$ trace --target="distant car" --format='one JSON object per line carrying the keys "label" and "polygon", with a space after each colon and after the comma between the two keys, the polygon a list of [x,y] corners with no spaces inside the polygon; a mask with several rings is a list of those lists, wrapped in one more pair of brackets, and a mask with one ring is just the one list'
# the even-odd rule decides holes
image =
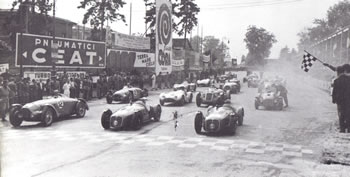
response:
{"label": "distant car", "polygon": [[190,91],[188,91],[189,86],[185,87],[184,85],[179,85],[176,87],[174,87],[175,91],[172,91],[168,93],[161,93],[159,97],[160,104],[163,106],[164,104],[169,102],[178,104],[182,106],[186,103],[191,103],[193,98],[193,93]]}
{"label": "distant car", "polygon": [[154,106],[149,106],[144,102],[146,101],[139,100],[129,105],[128,105],[120,109],[113,113],[110,109],[105,110],[102,114],[101,119],[101,124],[104,129],[120,130],[125,129],[130,129],[137,130],[141,128],[145,123],[152,121],[159,121],[161,117],[161,114],[162,110],[160,105],[159,104]]}
{"label": "distant car", "polygon": [[175,92],[177,89],[177,88],[184,87],[189,91],[195,92],[197,87],[195,83],[189,83],[186,81],[182,82],[184,83],[178,84],[174,84],[173,88]]}
{"label": "distant car", "polygon": [[225,83],[229,78],[229,76],[227,75],[221,75],[217,77],[217,81],[220,83]]}
{"label": "distant car", "polygon": [[259,92],[255,99],[255,108],[258,109],[262,106],[266,109],[283,110],[283,97],[277,95],[277,91],[274,89],[268,89],[264,88],[266,89],[261,90],[260,94]]}
{"label": "distant car", "polygon": [[240,80],[239,80],[235,78],[227,81],[226,82],[223,86],[223,88],[225,91],[229,90],[230,92],[231,93],[235,93],[233,94],[240,92],[241,89]]}
{"label": "distant car", "polygon": [[106,96],[106,100],[108,104],[110,104],[114,101],[123,102],[128,102],[132,101],[137,100],[143,97],[147,97],[148,96],[148,92],[146,89],[142,89],[134,87],[124,87],[124,88],[115,92],[111,91],[108,91]]}
{"label": "distant car", "polygon": [[234,134],[236,131],[237,126],[239,126],[243,125],[244,113],[244,108],[240,106],[239,107],[235,107],[233,106],[229,103],[225,103],[223,106],[219,107],[209,107],[206,115],[204,117],[204,115],[201,111],[197,112],[194,121],[194,127],[197,134],[202,134],[202,130],[203,128],[205,132],[210,133],[215,133],[224,132],[232,134]]}
{"label": "distant car", "polygon": [[223,89],[215,88],[210,88],[203,92],[199,92],[196,96],[196,104],[199,108],[202,104],[212,105],[216,105],[218,101],[219,98],[222,97],[225,99],[223,100],[230,99],[231,99],[230,91],[224,91]]}
{"label": "distant car", "polygon": [[200,86],[208,87],[212,84],[212,80],[208,78],[207,79],[197,80],[197,85]]}
{"label": "distant car", "polygon": [[10,110],[9,117],[10,122],[12,126],[16,127],[20,126],[23,121],[40,122],[45,126],[50,126],[55,119],[62,117],[68,116],[75,115],[80,118],[85,116],[86,110],[90,109],[89,108],[85,100],[81,99],[70,98],[58,93],[55,96],[25,104],[26,105],[14,104],[12,105]]}
{"label": "distant car", "polygon": [[250,75],[247,77],[247,82],[248,88],[252,87],[253,88],[257,88],[260,82],[260,80],[258,76],[254,74]]}

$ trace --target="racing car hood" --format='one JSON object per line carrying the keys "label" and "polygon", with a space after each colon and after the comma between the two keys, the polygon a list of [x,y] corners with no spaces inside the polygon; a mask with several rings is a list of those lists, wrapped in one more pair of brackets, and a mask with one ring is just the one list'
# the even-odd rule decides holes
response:
{"label": "racing car hood", "polygon": [[265,93],[261,93],[259,96],[264,100],[270,99],[274,99],[275,96],[273,92],[263,92]]}
{"label": "racing car hood", "polygon": [[206,116],[205,120],[220,120],[224,119],[232,113],[233,113],[233,112],[221,107],[218,108],[214,107],[210,109],[207,116]]}
{"label": "racing car hood", "polygon": [[184,95],[184,91],[182,90],[178,90],[176,91],[172,91],[168,93],[162,93],[160,94],[160,98],[174,98],[175,100],[175,96],[178,100],[179,99]]}
{"label": "racing car hood", "polygon": [[198,79],[197,84],[209,83],[210,81],[210,79],[204,79],[203,80],[199,80]]}
{"label": "racing car hood", "polygon": [[223,90],[215,88],[210,88],[203,93],[222,93],[223,91]]}
{"label": "racing car hood", "polygon": [[42,107],[41,106],[47,105],[51,105],[57,102],[57,100],[55,100],[59,98],[49,98],[49,99],[40,100],[25,104],[22,108],[26,108],[32,111],[37,110],[38,110]]}
{"label": "racing car hood", "polygon": [[120,109],[112,114],[112,116],[116,117],[120,117],[124,118],[128,116],[133,115],[134,113],[142,110],[146,108],[145,107],[141,105],[137,104],[134,104],[127,106]]}
{"label": "racing car hood", "polygon": [[124,96],[128,95],[129,91],[129,88],[124,89],[120,90],[119,90],[115,92],[114,91],[114,95],[119,95]]}

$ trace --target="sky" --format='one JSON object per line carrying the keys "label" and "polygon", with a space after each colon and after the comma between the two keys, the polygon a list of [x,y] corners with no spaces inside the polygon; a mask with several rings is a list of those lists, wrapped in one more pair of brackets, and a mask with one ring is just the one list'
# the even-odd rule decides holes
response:
{"label": "sky", "polygon": [[[298,38],[297,34],[304,29],[311,26],[314,19],[319,18],[325,18],[328,9],[341,0],[233,0],[194,0],[201,9],[198,15],[199,23],[198,27],[192,32],[192,36],[199,34],[203,31],[203,36],[214,36],[224,41],[229,46],[231,57],[240,59],[242,55],[246,55],[248,51],[243,40],[247,31],[248,26],[253,25],[264,28],[268,31],[274,34],[278,42],[274,44],[269,58],[278,58],[281,48],[287,46],[290,48],[297,48]],[[119,32],[129,34],[130,8],[130,4],[132,4],[132,10],[131,29],[132,33],[145,33],[145,24],[144,22],[145,8],[143,0],[124,0],[127,4],[119,11],[126,16],[126,23],[120,21],[110,24],[112,29]],[[80,0],[56,0],[56,16],[81,24],[85,10],[75,8],[80,5]],[[12,0],[0,0],[0,9],[6,9],[11,8]]]}

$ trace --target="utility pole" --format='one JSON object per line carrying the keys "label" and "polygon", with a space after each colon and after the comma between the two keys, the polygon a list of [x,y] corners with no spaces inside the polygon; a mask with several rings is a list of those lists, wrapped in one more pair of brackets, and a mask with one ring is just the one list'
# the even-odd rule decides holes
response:
{"label": "utility pole", "polygon": [[[51,46],[51,57],[52,67],[51,76],[57,75],[56,74],[56,53],[58,52],[58,48],[56,47],[59,47],[55,44],[56,30],[56,19],[55,15],[56,11],[56,0],[54,0],[53,3],[53,33],[53,37],[51,45],[54,45],[52,46]],[[52,51],[54,48],[54,52],[52,52]],[[54,56],[53,54],[54,53]]]}
{"label": "utility pole", "polygon": [[129,35],[131,35],[132,23],[132,1],[130,4],[130,16],[129,29]]}
{"label": "utility pole", "polygon": [[186,57],[186,40],[187,28],[188,12],[187,1],[185,1],[185,17],[184,32],[184,61],[185,59],[184,68],[186,77],[187,79],[189,64],[189,62]]}

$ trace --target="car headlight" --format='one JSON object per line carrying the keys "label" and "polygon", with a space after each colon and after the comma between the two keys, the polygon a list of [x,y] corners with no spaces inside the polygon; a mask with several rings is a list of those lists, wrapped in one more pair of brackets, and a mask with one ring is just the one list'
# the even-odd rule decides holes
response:
{"label": "car headlight", "polygon": [[119,121],[115,120],[112,122],[113,126],[116,126],[114,127],[118,126],[118,122]]}

